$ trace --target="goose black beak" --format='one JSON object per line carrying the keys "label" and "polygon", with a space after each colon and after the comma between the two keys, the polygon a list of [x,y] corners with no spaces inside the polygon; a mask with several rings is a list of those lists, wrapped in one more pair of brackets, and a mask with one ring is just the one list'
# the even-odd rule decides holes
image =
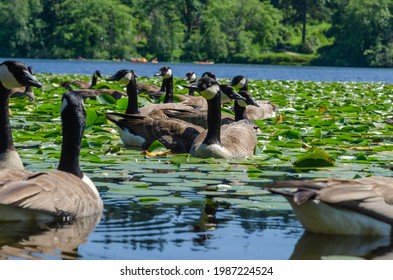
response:
{"label": "goose black beak", "polygon": [[246,101],[247,105],[252,105],[253,106],[260,107],[259,104],[257,104],[254,100],[248,101],[249,100]]}
{"label": "goose black beak", "polygon": [[225,93],[230,99],[237,100],[241,100],[247,102],[247,99],[242,96],[235,91],[231,86],[225,86],[225,90],[224,88]]}
{"label": "goose black beak", "polygon": [[111,76],[107,78],[106,77],[106,81],[115,81],[115,77],[113,76]]}
{"label": "goose black beak", "polygon": [[21,81],[20,81],[22,85],[27,86],[31,86],[39,88],[43,87],[42,86],[42,84],[38,81],[36,77],[35,77],[27,71],[23,71],[24,75],[22,76]]}

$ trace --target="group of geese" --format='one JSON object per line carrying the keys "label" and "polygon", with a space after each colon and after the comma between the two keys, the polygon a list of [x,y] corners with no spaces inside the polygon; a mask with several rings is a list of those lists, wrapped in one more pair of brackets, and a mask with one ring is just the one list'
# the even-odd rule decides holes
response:
{"label": "group of geese", "polygon": [[[136,73],[131,70],[121,70],[108,79],[125,84],[128,98],[128,106],[125,113],[107,112],[107,118],[119,128],[120,136],[124,144],[145,146],[157,139],[175,152],[188,152],[199,157],[238,158],[252,156],[256,143],[256,132],[252,120],[272,116],[277,107],[269,102],[255,102],[249,92],[247,79],[243,76],[236,76],[229,85],[222,85],[217,81],[212,73],[206,73],[197,81],[194,73],[187,73],[186,78],[189,82],[189,95],[178,95],[180,102],[174,103],[172,70],[168,67],[162,67],[156,75],[164,77],[162,87],[152,87],[136,83]],[[57,170],[42,172],[34,172],[26,170],[13,144],[8,109],[9,98],[17,88],[39,87],[43,86],[22,62],[8,60],[0,63],[0,222],[15,221],[35,221],[41,222],[66,221],[101,214],[104,206],[95,185],[80,169],[79,161],[80,147],[84,129],[86,115],[82,100],[87,97],[79,90],[69,90],[63,94],[61,108],[62,132],[63,136],[60,161]],[[271,192],[280,194],[287,198],[299,220],[307,231],[329,234],[391,235],[393,222],[393,178],[383,177],[370,177],[358,179],[333,179],[275,182],[263,187]],[[155,104],[138,108],[138,95],[141,91],[153,96],[165,95],[165,104]],[[221,104],[229,100],[235,100],[235,119],[229,119],[221,115]],[[194,92],[199,92],[201,96],[195,96]]]}

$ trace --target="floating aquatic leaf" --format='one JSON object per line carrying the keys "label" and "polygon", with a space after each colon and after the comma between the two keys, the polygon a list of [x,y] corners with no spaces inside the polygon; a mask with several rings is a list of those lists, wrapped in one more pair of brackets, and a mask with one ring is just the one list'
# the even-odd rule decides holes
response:
{"label": "floating aquatic leaf", "polygon": [[305,154],[300,156],[294,163],[294,166],[300,168],[312,168],[319,167],[334,166],[335,164],[333,157],[326,152],[321,149],[316,147],[312,147],[312,148],[308,150]]}

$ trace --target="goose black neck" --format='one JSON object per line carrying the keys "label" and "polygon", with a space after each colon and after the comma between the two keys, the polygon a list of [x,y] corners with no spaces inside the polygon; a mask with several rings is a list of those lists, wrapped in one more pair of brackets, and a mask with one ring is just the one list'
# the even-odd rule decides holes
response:
{"label": "goose black neck", "polygon": [[137,114],[139,113],[138,102],[138,97],[137,93],[136,80],[134,76],[133,76],[129,83],[127,85],[128,105],[127,104],[126,114]]}
{"label": "goose black neck", "polygon": [[187,94],[194,96],[195,90],[193,88],[189,88],[189,93]]}
{"label": "goose black neck", "polygon": [[173,76],[168,77],[170,78],[164,79],[164,80],[166,84],[165,87],[165,94],[164,103],[173,103]]}
{"label": "goose black neck", "polygon": [[11,91],[7,89],[0,82],[0,139],[0,153],[3,153],[9,151],[15,150],[13,143],[11,128],[9,120],[9,96],[11,93]]}
{"label": "goose black neck", "polygon": [[239,121],[244,119],[244,117],[245,107],[239,105],[237,100],[236,102],[235,100],[234,105],[235,121]]}
{"label": "goose black neck", "polygon": [[79,123],[78,125],[78,120],[74,122],[74,118],[71,118],[66,121],[63,121],[62,128],[62,143],[61,154],[58,169],[59,170],[74,174],[80,178],[82,178],[83,174],[80,168],[79,159],[80,155],[81,141],[83,136],[83,132],[85,127],[84,123]]}
{"label": "goose black neck", "polygon": [[207,101],[208,105],[208,128],[206,137],[203,142],[203,143],[207,145],[216,144],[221,144],[220,138],[221,128],[221,96],[221,91],[219,91],[219,93],[213,98]]}
{"label": "goose black neck", "polygon": [[97,83],[98,79],[96,75],[94,74],[92,77],[92,82],[90,86],[90,88],[94,87]]}

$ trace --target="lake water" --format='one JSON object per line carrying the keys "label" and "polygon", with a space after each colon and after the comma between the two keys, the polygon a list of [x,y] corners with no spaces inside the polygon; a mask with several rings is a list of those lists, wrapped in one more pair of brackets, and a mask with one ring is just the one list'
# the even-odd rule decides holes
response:
{"label": "lake water", "polygon": [[50,73],[59,74],[64,73],[91,74],[96,70],[100,70],[103,75],[111,75],[121,69],[134,69],[139,76],[152,76],[157,72],[159,68],[165,65],[169,66],[173,69],[175,77],[184,77],[185,73],[192,71],[200,75],[207,71],[215,73],[218,78],[232,78],[233,76],[242,74],[250,79],[259,80],[298,80],[321,81],[369,81],[380,82],[378,81],[393,83],[393,69],[389,68],[363,68],[341,67],[319,67],[297,66],[281,66],[259,65],[229,64],[219,64],[205,65],[189,63],[169,63],[161,62],[156,64],[150,63],[139,63],[104,61],[78,60],[23,59],[18,59],[31,66],[38,73]]}
{"label": "lake water", "polygon": [[[50,228],[44,231],[27,231],[25,227],[13,225],[7,227],[3,226],[0,233],[0,258],[13,259],[132,259],[154,260],[167,259],[205,260],[248,259],[318,259],[323,256],[336,255],[360,256],[370,258],[389,255],[393,250],[390,238],[335,237],[306,234],[291,210],[267,211],[245,207],[231,207],[214,199],[223,194],[213,192],[209,194],[204,191],[207,186],[216,186],[223,183],[240,188],[239,194],[228,195],[236,199],[247,197],[247,187],[259,190],[261,185],[272,178],[280,178],[285,175],[285,170],[264,167],[264,173],[255,180],[247,175],[248,165],[236,164],[227,169],[225,175],[217,174],[222,167],[218,164],[212,164],[206,169],[203,164],[188,165],[183,169],[167,163],[165,159],[144,159],[138,153],[118,155],[121,164],[85,164],[81,167],[97,185],[105,205],[105,209],[102,217],[59,227]],[[187,63],[173,63],[143,64],[123,62],[62,60],[41,60],[19,59],[27,64],[33,66],[36,73],[68,73],[91,74],[97,69],[106,75],[114,74],[119,69],[135,69],[139,76],[153,76],[162,65],[168,65],[172,67],[176,76],[182,77],[187,71],[194,71],[200,74],[206,71],[211,71],[221,78],[230,78],[240,73],[252,79],[332,81],[381,81],[393,83],[393,69],[338,68],[324,67],[297,67],[250,65],[199,65]],[[174,203],[150,204],[136,203],[137,183],[149,185],[152,196],[160,192],[171,192],[182,198],[188,199],[191,203]],[[56,160],[47,160],[43,165],[30,158],[27,149],[23,155],[28,169],[34,170],[56,166]],[[126,189],[130,186],[136,189],[132,196]],[[35,150],[30,149],[30,153],[35,154]]]}

